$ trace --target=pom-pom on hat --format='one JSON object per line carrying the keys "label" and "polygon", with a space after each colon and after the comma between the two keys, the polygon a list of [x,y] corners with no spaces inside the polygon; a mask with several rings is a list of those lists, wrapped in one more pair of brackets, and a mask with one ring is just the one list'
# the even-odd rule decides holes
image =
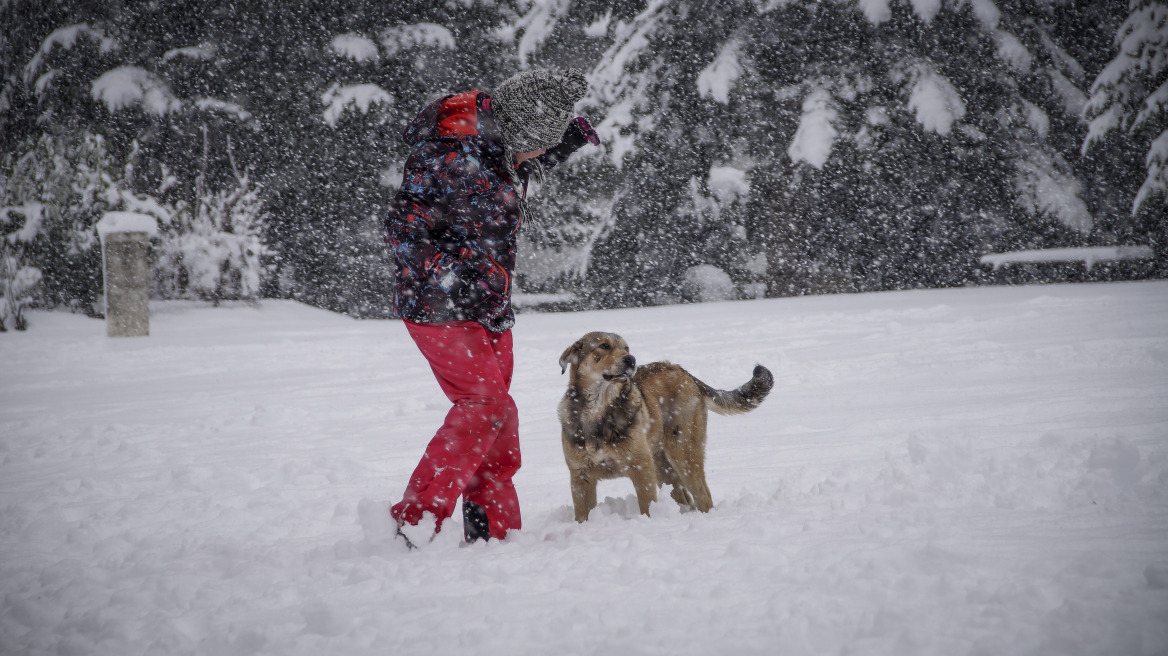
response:
{"label": "pom-pom on hat", "polygon": [[573,107],[587,93],[587,80],[579,69],[571,68],[561,74],[544,71],[529,71],[517,74],[499,84],[492,92],[492,109],[503,136],[505,146],[512,152],[523,153],[551,147],[559,143],[573,116]]}

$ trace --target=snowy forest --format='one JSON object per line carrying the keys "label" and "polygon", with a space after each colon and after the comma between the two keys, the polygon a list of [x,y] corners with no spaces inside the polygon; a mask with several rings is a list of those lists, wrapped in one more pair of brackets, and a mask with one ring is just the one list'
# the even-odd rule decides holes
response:
{"label": "snowy forest", "polygon": [[[157,218],[151,293],[155,299],[248,300],[285,297],[358,317],[391,317],[392,264],[380,226],[408,154],[400,131],[427,102],[444,94],[490,88],[520,70],[574,66],[586,71],[591,89],[577,110],[595,125],[603,146],[583,149],[531,193],[535,217],[522,231],[517,284],[523,299],[554,309],[607,308],[711,300],[1021,282],[1168,277],[1168,6],[1161,0],[654,0],[449,0],[445,2],[78,2],[74,0],[0,0],[0,330],[24,329],[26,308],[66,308],[92,315],[102,313],[101,248],[95,225],[107,211],[133,211]],[[1081,247],[1141,247],[1143,259],[1037,265],[998,270],[981,263],[988,254]]]}

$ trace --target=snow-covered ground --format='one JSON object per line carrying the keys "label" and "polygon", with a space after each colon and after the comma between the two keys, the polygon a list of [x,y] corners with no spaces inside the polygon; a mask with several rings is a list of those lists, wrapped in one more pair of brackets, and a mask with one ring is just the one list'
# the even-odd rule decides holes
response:
{"label": "snow-covered ground", "polygon": [[[1168,282],[945,290],[751,301],[571,314],[522,315],[516,329],[516,384],[525,462],[518,479],[526,527],[508,540],[462,548],[456,523],[423,551],[411,553],[385,535],[384,509],[396,496],[448,405],[399,322],[355,320],[289,302],[215,308],[177,303],[155,305],[150,338],[107,340],[103,323],[68,314],[32,313],[30,331],[0,337],[0,654],[809,654],[1168,654]],[[759,361],[777,374],[773,394],[755,413],[712,418],[707,468],[717,507],[710,514],[681,513],[665,493],[650,519],[639,517],[629,481],[602,483],[600,505],[586,525],[574,523],[554,408],[565,384],[555,360],[576,337],[593,328],[621,332],[641,362],[672,359],[719,388],[739,386]]]}

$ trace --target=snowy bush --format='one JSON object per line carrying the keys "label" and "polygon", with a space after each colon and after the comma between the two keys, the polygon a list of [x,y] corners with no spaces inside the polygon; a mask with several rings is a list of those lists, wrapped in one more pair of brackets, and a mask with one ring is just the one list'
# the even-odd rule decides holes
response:
{"label": "snowy bush", "polygon": [[736,299],[736,290],[733,282],[728,274],[715,266],[707,264],[703,264],[689,268],[684,275],[685,285],[691,298],[699,302],[712,302]]}
{"label": "snowy bush", "polygon": [[14,223],[14,217],[23,214],[25,218],[25,224],[32,223],[40,208],[27,206],[23,208],[0,207],[0,333],[9,329],[24,330],[28,327],[23,313],[33,302],[32,292],[42,278],[41,270],[25,264],[24,257],[23,228],[9,233],[5,228]]}
{"label": "snowy bush", "polygon": [[234,175],[234,184],[213,192],[205,189],[205,180],[200,176],[193,211],[179,211],[163,237],[155,276],[159,294],[167,298],[193,298],[207,300],[258,300],[264,275],[261,258],[268,252],[262,241],[262,226],[266,215],[260,188],[253,183],[248,172],[237,169],[228,141],[229,154]]}

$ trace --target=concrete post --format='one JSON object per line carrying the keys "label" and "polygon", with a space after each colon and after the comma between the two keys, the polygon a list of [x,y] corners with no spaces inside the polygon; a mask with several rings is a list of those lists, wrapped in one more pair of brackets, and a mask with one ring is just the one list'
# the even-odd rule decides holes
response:
{"label": "concrete post", "polygon": [[149,268],[148,259],[151,236],[157,235],[157,222],[153,217],[129,212],[107,212],[97,227],[102,241],[106,323],[108,337],[149,336]]}

